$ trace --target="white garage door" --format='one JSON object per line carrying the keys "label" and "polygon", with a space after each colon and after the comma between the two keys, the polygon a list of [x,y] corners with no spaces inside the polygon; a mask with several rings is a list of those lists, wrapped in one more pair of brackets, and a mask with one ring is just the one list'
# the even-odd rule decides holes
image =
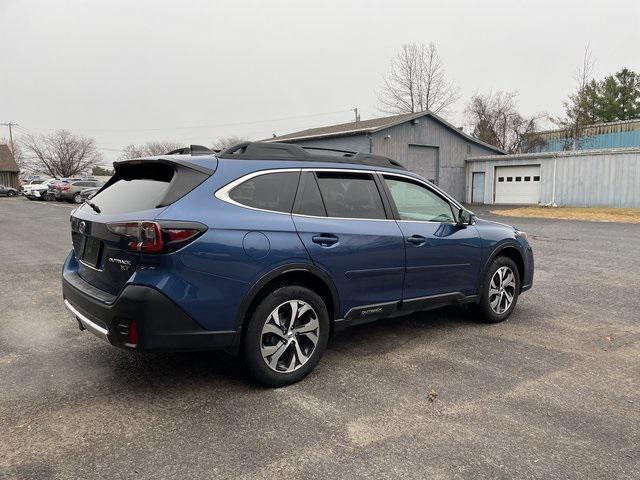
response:
{"label": "white garage door", "polygon": [[534,165],[532,166],[520,166],[496,167],[496,176],[495,203],[512,204],[535,204],[540,202],[540,165]]}

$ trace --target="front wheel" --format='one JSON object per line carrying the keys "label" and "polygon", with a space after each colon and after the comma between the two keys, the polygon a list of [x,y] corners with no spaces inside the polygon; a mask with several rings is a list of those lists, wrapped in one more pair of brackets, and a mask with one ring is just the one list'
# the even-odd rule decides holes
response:
{"label": "front wheel", "polygon": [[478,306],[478,311],[481,321],[488,323],[498,323],[506,320],[512,313],[516,305],[520,290],[520,280],[517,266],[513,260],[507,257],[500,256],[493,260],[486,273],[480,295],[480,302]]}
{"label": "front wheel", "polygon": [[8,191],[7,195],[9,196],[7,197],[13,197],[17,194],[13,191]]}
{"label": "front wheel", "polygon": [[82,203],[82,199],[80,193],[75,193],[73,197],[73,201],[75,204],[79,204]]}
{"label": "front wheel", "polygon": [[287,385],[301,380],[316,367],[328,343],[330,321],[325,303],[319,295],[305,287],[292,285],[279,288],[270,293],[261,301],[247,324],[243,347],[243,359],[250,373],[260,382],[268,386],[277,387]]}

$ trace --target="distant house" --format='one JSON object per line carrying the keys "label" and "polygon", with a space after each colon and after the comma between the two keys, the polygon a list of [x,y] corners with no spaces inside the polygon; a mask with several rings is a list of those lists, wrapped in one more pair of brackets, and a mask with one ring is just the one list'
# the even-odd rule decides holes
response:
{"label": "distant house", "polygon": [[293,143],[308,147],[316,147],[373,153],[390,157],[400,162],[410,170],[417,173],[439,185],[459,200],[465,199],[466,181],[466,159],[473,156],[504,154],[502,150],[477,140],[431,112],[404,114],[327,126],[309,129],[275,137],[266,141]]}
{"label": "distant house", "polygon": [[0,144],[0,185],[10,186],[15,188],[19,188],[19,174],[20,170],[16,163],[13,155],[9,147],[4,144]]}
{"label": "distant house", "polygon": [[640,118],[629,120],[595,124],[583,127],[580,138],[574,139],[569,137],[567,130],[563,129],[550,130],[536,133],[535,136],[545,142],[534,150],[538,152],[556,152],[566,150],[595,150],[617,148],[640,148]]}

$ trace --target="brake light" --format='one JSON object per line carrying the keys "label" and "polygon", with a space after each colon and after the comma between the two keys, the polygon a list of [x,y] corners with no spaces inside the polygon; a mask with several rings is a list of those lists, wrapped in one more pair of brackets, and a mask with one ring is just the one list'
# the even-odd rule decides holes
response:
{"label": "brake light", "polygon": [[62,189],[64,191],[66,191],[70,189],[70,185],[67,184],[63,186]]}
{"label": "brake light", "polygon": [[129,250],[144,253],[168,253],[184,246],[195,239],[198,235],[204,231],[206,227],[199,225],[193,228],[177,228],[172,225],[163,227],[160,223],[147,221],[138,221],[134,222],[112,223],[106,226],[113,233],[124,237],[129,240],[127,245]]}

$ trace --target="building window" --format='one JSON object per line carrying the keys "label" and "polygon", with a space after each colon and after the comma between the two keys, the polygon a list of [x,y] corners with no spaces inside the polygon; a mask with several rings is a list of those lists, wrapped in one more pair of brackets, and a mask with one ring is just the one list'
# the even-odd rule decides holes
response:
{"label": "building window", "polygon": [[529,176],[525,176],[524,179],[525,182],[529,182],[531,179],[531,177]]}
{"label": "building window", "polygon": [[507,182],[511,182],[513,181],[513,177],[507,177]]}
{"label": "building window", "polygon": [[504,182],[504,177],[499,177],[498,180],[498,182]]}
{"label": "building window", "polygon": [[540,181],[540,176],[534,176],[533,179],[533,181]]}
{"label": "building window", "polygon": [[520,182],[522,179],[522,177],[518,176],[516,178],[515,176],[515,181],[518,182]]}

